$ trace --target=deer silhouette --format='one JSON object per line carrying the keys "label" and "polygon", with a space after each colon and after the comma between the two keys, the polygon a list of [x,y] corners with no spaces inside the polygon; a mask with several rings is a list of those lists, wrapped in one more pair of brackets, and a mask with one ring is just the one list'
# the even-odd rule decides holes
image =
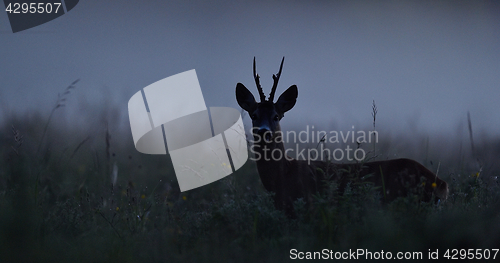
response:
{"label": "deer silhouette", "polygon": [[[293,201],[303,197],[309,207],[313,201],[312,195],[325,192],[328,180],[336,180],[341,193],[348,183],[357,180],[372,183],[382,190],[384,201],[391,201],[398,197],[404,197],[411,193],[419,194],[422,201],[431,201],[446,200],[448,193],[447,183],[439,178],[432,172],[416,161],[409,159],[398,159],[381,161],[338,164],[327,161],[309,160],[296,160],[286,156],[283,140],[283,134],[280,127],[280,121],[288,111],[294,107],[298,96],[298,89],[296,85],[291,86],[274,102],[274,97],[282,71],[284,56],[278,73],[272,76],[274,81],[270,94],[267,100],[260,83],[259,76],[256,72],[255,57],[253,63],[253,74],[260,98],[260,102],[257,102],[251,92],[242,83],[237,83],[236,90],[237,101],[241,108],[247,111],[252,120],[254,143],[251,149],[254,151],[258,172],[263,185],[267,191],[274,192],[274,203],[276,208],[284,211],[289,217],[294,217]],[[273,158],[277,156],[281,158]]]}

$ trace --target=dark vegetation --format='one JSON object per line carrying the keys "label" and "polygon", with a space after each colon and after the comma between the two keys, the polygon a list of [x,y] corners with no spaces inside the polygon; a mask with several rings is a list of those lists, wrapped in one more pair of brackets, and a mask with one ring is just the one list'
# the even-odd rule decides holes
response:
{"label": "dark vegetation", "polygon": [[439,249],[441,259],[446,249],[487,249],[500,248],[500,190],[497,178],[499,170],[500,139],[486,136],[476,140],[473,154],[469,141],[458,141],[454,144],[440,145],[429,151],[429,145],[424,143],[418,148],[398,137],[389,140],[381,133],[381,143],[376,147],[381,159],[400,148],[410,149],[398,154],[416,159],[434,171],[439,167],[439,176],[448,182],[450,187],[449,199],[439,204],[417,202],[413,196],[398,199],[388,205],[381,204],[381,195],[369,185],[350,185],[342,196],[338,194],[335,183],[330,184],[330,190],[322,196],[315,196],[314,210],[305,212],[303,200],[295,202],[298,218],[289,220],[282,212],[275,209],[270,194],[264,191],[254,164],[250,161],[236,173],[212,184],[180,194],[169,156],[140,155],[134,148],[129,130],[113,118],[112,111],[92,112],[92,130],[80,129],[67,123],[54,121],[52,117],[64,115],[65,93],[61,95],[49,116],[43,114],[5,115],[0,127],[0,262],[7,262],[236,262],[257,262],[286,261],[290,259],[290,249],[301,251],[320,251],[324,248],[342,252],[351,249],[367,249],[373,252],[388,251],[395,253],[400,251],[423,252],[423,258],[427,259],[428,251]]}

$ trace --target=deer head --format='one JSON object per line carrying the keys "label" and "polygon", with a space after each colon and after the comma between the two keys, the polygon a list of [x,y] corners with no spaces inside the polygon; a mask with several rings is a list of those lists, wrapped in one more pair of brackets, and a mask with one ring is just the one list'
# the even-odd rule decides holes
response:
{"label": "deer head", "polygon": [[260,97],[260,102],[257,102],[251,92],[241,83],[237,83],[236,90],[236,95],[237,101],[241,108],[247,111],[252,120],[254,137],[258,137],[255,141],[269,142],[276,138],[278,132],[281,132],[279,122],[283,117],[285,112],[289,111],[295,105],[298,94],[298,90],[296,85],[292,85],[284,92],[280,95],[276,103],[273,102],[275,93],[282,70],[284,59],[283,57],[279,71],[276,75],[273,75],[274,82],[268,100],[266,100],[263,90],[260,84],[259,76],[256,72],[255,56],[254,58],[253,65],[253,74]]}

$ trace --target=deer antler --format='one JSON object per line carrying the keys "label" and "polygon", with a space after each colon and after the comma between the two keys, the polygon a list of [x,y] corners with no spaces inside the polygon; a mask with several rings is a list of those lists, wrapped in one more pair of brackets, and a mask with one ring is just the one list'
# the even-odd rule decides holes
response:
{"label": "deer antler", "polygon": [[276,76],[273,73],[273,79],[274,81],[272,89],[269,97],[269,101],[273,102],[272,101],[274,100],[274,96],[278,83],[282,70],[283,65],[284,61],[284,56],[283,58],[280,67],[279,71]]}
{"label": "deer antler", "polygon": [[262,88],[260,84],[260,79],[259,81],[260,76],[256,73],[256,65],[255,58],[254,56],[253,67],[253,71],[254,77],[256,84],[260,97],[261,102],[264,102],[265,100],[265,96]]}

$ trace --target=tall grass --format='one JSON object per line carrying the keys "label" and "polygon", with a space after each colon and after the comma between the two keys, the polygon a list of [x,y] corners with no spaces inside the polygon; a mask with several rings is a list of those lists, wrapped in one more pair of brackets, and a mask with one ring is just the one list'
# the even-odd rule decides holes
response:
{"label": "tall grass", "polygon": [[[475,143],[475,151],[483,153],[485,165],[480,173],[474,164],[474,158],[452,158],[455,162],[442,160],[439,175],[451,185],[449,199],[439,204],[419,203],[411,195],[383,206],[379,192],[368,185],[350,185],[340,196],[334,181],[329,186],[329,190],[323,195],[314,197],[314,210],[306,210],[302,199],[294,203],[299,217],[290,219],[274,208],[271,194],[263,190],[254,164],[250,162],[231,176],[206,186],[183,193],[179,191],[169,156],[140,155],[134,148],[129,130],[120,130],[113,121],[98,123],[94,133],[52,121],[53,109],[48,118],[41,116],[10,116],[0,127],[0,262],[108,262],[179,262],[183,261],[224,262],[251,262],[286,261],[290,259],[290,249],[305,251],[364,249],[372,251],[421,251],[426,259],[428,251],[451,249],[470,248],[499,248],[500,240],[500,191],[497,178],[499,170],[491,160],[496,160],[500,143],[499,138],[488,138],[489,143]],[[438,165],[441,147],[432,147],[432,141],[428,158]],[[396,143],[386,138],[384,143],[377,145],[377,154],[395,150],[387,146]],[[90,112],[99,118],[106,120],[106,113]],[[406,149],[415,150],[408,143]],[[401,138],[392,138],[400,143]]]}

